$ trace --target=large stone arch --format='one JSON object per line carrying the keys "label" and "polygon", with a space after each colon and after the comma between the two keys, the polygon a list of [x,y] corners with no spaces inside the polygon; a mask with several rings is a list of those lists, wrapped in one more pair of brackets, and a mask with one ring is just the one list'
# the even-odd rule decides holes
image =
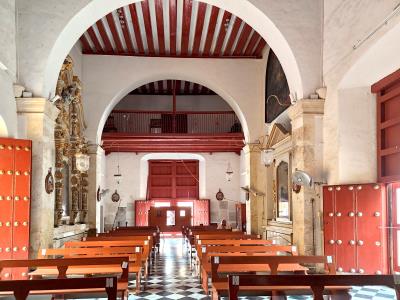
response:
{"label": "large stone arch", "polygon": [[265,72],[265,66],[255,62],[250,68],[247,62],[242,62],[247,68],[235,61],[224,60],[219,62],[212,59],[193,60],[189,59],[181,60],[173,60],[158,58],[107,57],[94,55],[85,57],[84,64],[85,70],[83,79],[85,86],[83,93],[86,117],[88,127],[86,131],[89,140],[93,143],[100,143],[101,135],[106,119],[114,106],[127,94],[132,90],[144,84],[155,81],[167,79],[186,80],[206,86],[222,97],[232,108],[239,118],[247,141],[254,141],[263,133],[263,123],[258,121],[263,118],[264,110],[264,103],[258,99],[263,99],[263,76],[259,76],[261,72]]}
{"label": "large stone arch", "polygon": [[[21,34],[25,33],[30,37],[22,41],[27,47],[21,44],[20,65],[20,81],[30,89],[38,96],[47,97],[53,93],[60,67],[65,57],[84,31],[100,18],[119,7],[142,0],[97,0],[93,1],[85,0],[77,0],[60,3],[49,0],[44,0],[33,7],[29,5],[30,1],[22,1],[19,6]],[[285,10],[280,2],[278,6],[275,1],[245,0],[228,1],[222,0],[201,0],[205,2],[227,10],[240,17],[260,33],[277,55],[282,65],[288,79],[290,90],[297,93],[298,98],[302,98],[305,93],[310,93],[321,84],[321,56],[321,52],[317,44],[321,44],[320,20],[314,16],[321,11],[320,4],[316,5],[314,0],[295,1],[291,0],[284,3],[294,14],[282,14]],[[36,32],[40,32],[40,37],[28,34],[34,26]],[[314,26],[310,26],[309,22],[315,22]],[[307,22],[299,22],[303,19]]]}

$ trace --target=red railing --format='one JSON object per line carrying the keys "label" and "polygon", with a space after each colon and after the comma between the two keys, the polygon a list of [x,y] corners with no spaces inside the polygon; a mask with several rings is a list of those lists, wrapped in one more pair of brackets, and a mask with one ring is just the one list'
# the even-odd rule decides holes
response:
{"label": "red railing", "polygon": [[131,134],[162,134],[166,133],[195,134],[206,134],[235,133],[242,132],[242,128],[239,120],[234,112],[230,111],[196,112],[190,111],[177,111],[175,114],[169,111],[135,111],[131,110],[127,111],[117,110],[113,110],[109,116],[104,128],[104,132],[133,133]]}

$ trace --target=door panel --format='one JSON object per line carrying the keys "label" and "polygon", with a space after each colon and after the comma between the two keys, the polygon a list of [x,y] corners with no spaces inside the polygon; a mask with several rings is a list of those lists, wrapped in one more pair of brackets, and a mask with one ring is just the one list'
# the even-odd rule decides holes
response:
{"label": "door panel", "polygon": [[384,265],[386,250],[386,231],[387,229],[384,222],[386,214],[385,200],[385,188],[383,185],[373,184],[368,185],[361,185],[357,186],[356,195],[357,217],[357,250],[358,272],[367,274],[386,273],[388,267]]}
{"label": "door panel", "polygon": [[393,237],[393,272],[400,272],[400,182],[397,182],[392,185],[392,225],[393,229],[392,233]]}
{"label": "door panel", "polygon": [[335,245],[336,241],[335,218],[335,204],[334,187],[323,187],[323,209],[324,231],[324,250],[325,255],[329,256],[333,256],[335,265],[336,263],[336,249]]}
{"label": "door panel", "polygon": [[335,186],[335,212],[334,221],[336,224],[336,255],[337,269],[346,272],[355,272],[357,269],[356,263],[355,228],[355,198],[354,200],[355,195],[354,186]]}

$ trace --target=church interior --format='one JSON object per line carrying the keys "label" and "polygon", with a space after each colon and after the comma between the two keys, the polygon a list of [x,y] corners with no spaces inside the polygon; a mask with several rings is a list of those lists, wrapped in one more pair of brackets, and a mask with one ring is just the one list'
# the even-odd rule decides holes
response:
{"label": "church interior", "polygon": [[0,299],[126,299],[130,300],[275,299],[400,299],[400,0],[142,0],[0,0]]}

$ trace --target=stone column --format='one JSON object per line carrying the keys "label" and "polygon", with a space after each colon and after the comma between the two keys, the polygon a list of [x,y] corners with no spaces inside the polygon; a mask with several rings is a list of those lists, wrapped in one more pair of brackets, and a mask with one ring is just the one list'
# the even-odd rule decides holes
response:
{"label": "stone column", "polygon": [[59,110],[45,98],[16,98],[17,107],[19,134],[20,137],[32,140],[32,177],[31,194],[30,253],[31,257],[35,257],[39,248],[46,248],[52,245],[53,240],[54,222],[54,193],[47,194],[45,190],[45,179],[51,167],[54,176],[55,149],[54,142],[54,132],[55,120]]}
{"label": "stone column", "polygon": [[[265,194],[266,184],[266,172],[265,168],[261,163],[261,147],[249,144],[243,148],[243,154],[245,155],[246,167],[246,183],[251,189]],[[246,203],[247,233],[261,234],[264,217],[266,217],[266,197],[261,195],[256,195],[250,192],[249,197],[250,198]]]}
{"label": "stone column", "polygon": [[102,183],[103,170],[102,166],[104,162],[104,151],[98,144],[93,144],[88,146],[88,153],[90,157],[90,165],[88,173],[88,197],[87,201],[88,207],[88,213],[87,224],[89,225],[89,229],[93,230],[96,229],[99,231],[100,219],[100,206],[102,205],[102,201],[100,202],[97,201],[97,190],[100,185],[101,190],[105,188],[105,187]]}
{"label": "stone column", "polygon": [[[323,141],[322,137],[323,127],[324,100],[319,99],[315,100],[304,99],[289,108],[289,116],[291,120],[292,126],[293,156],[293,170],[301,170],[306,172],[312,176],[315,181],[322,181],[323,154]],[[298,246],[300,254],[310,255],[320,253],[321,249],[321,229],[319,219],[321,208],[320,186],[316,185],[315,188],[303,187],[299,193],[293,193],[292,201],[293,213],[293,236],[294,244]],[[313,237],[313,226],[314,228],[314,240]],[[312,208],[314,205],[314,213]]]}

